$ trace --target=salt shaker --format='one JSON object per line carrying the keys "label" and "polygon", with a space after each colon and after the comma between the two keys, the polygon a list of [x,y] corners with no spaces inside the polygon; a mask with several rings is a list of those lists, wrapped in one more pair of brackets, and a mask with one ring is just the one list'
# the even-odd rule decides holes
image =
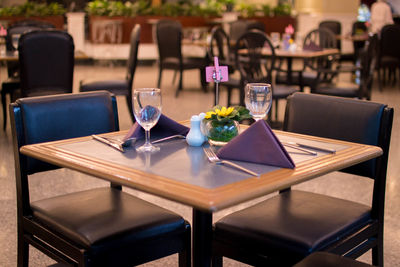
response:
{"label": "salt shaker", "polygon": [[198,114],[200,115],[194,115],[191,117],[190,124],[191,125],[190,130],[186,137],[186,139],[187,143],[191,146],[201,146],[204,142],[206,140],[204,136],[201,131],[200,125],[203,118],[204,118],[203,114]]}

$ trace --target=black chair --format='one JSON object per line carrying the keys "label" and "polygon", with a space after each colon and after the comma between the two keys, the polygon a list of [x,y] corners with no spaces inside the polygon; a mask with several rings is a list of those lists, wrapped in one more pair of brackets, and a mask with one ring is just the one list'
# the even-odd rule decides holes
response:
{"label": "black chair", "polygon": [[82,92],[102,90],[106,90],[116,95],[120,95],[125,96],[128,107],[132,121],[135,122],[132,105],[132,89],[133,81],[138,59],[138,50],[140,38],[140,32],[141,28],[139,24],[136,24],[131,33],[130,40],[130,50],[128,59],[127,64],[127,70],[126,74],[125,79],[106,80],[90,82],[80,81],[80,91]]}
{"label": "black chair", "polygon": [[[7,105],[6,98],[8,94],[10,98],[10,102],[14,102],[16,98],[15,94],[20,87],[20,73],[19,62],[10,61],[6,62],[7,68],[8,77],[2,82],[1,97],[3,112],[3,129],[6,130],[7,120],[7,116],[6,107]],[[18,40],[22,34],[32,31],[36,30],[49,29],[54,28],[54,25],[37,21],[25,20],[14,24],[9,27],[5,39],[6,53],[14,53],[17,49]]]}
{"label": "black chair", "polygon": [[220,264],[224,255],[256,266],[291,266],[315,251],[325,251],[353,258],[356,258],[372,248],[373,265],[383,266],[383,233],[386,175],[393,115],[393,109],[381,104],[360,100],[312,94],[297,93],[289,97],[285,117],[284,130],[292,132],[379,146],[384,153],[379,157],[342,170],[342,171],[374,179],[373,198],[371,206],[320,194],[283,188],[279,194],[258,204],[226,216],[214,225],[214,264]]}
{"label": "black chair", "polygon": [[[208,42],[207,52],[210,62],[213,62],[214,57],[218,57],[220,66],[228,66],[228,70],[229,74],[233,74],[236,70],[235,61],[235,54],[232,50],[229,37],[226,33],[221,26],[216,26],[212,28]],[[215,101],[214,105],[217,105],[217,96],[216,87],[214,87]],[[230,99],[231,93],[228,89],[228,106],[230,106]],[[236,79],[235,81],[239,87],[239,83]],[[231,76],[229,79],[232,80]]]}
{"label": "black chair", "polygon": [[[236,81],[232,79],[228,82],[223,83],[220,85],[228,87],[228,107],[231,103],[231,95],[230,91],[235,88],[239,89],[240,93],[240,105],[244,105],[244,87],[247,83],[260,82],[272,84],[273,99],[275,104],[275,118],[277,121],[278,115],[278,101],[285,98],[291,94],[299,90],[293,87],[274,85],[272,83],[272,73],[274,69],[275,59],[275,51],[273,46],[266,33],[256,29],[254,29],[245,33],[238,39],[235,50],[236,60],[236,66],[240,73],[240,81]],[[263,55],[262,49],[269,49],[272,53],[267,56]],[[248,51],[245,53],[237,51],[242,50]]]}
{"label": "black chair", "polygon": [[351,259],[349,258],[334,254],[325,252],[315,252],[308,256],[303,260],[292,267],[373,267],[373,265],[371,265]]}
{"label": "black chair", "polygon": [[[319,24],[319,28],[325,28],[331,30],[336,36],[340,36],[342,32],[341,28],[341,24],[340,21],[332,20],[324,20],[326,21],[321,21]],[[341,50],[341,40],[340,38],[336,38],[336,48],[338,48],[340,52]]]}
{"label": "black chair", "polygon": [[72,37],[66,32],[55,30],[43,30],[28,32],[20,37],[18,49],[19,53],[20,74],[21,86],[21,91],[19,97],[42,96],[47,95],[68,93],[72,93],[73,83],[74,57],[74,45]]}
{"label": "black chair", "polygon": [[[368,33],[368,29],[365,23],[366,22],[357,21],[353,23],[351,32],[352,36],[363,35]],[[364,47],[366,42],[367,41],[359,40],[355,40],[353,41],[353,45],[354,55],[353,62],[357,62],[357,61],[359,58],[360,53]]]}
{"label": "black chair", "polygon": [[207,58],[201,58],[183,57],[181,48],[182,36],[182,25],[178,21],[164,19],[157,21],[155,28],[155,36],[159,54],[159,74],[157,86],[160,87],[161,83],[162,73],[163,69],[171,69],[179,72],[179,84],[176,93],[176,97],[183,88],[182,82],[183,78],[183,71],[191,69],[199,69],[200,73],[200,79],[202,87],[205,93],[207,91],[207,87],[205,79],[205,67],[208,65]]}
{"label": "black chair", "polygon": [[265,25],[261,22],[258,21],[241,19],[242,20],[237,20],[230,23],[229,30],[229,37],[233,44],[237,44],[236,43],[241,36],[248,31],[252,30],[253,29],[257,29],[263,32],[265,32]]}
{"label": "black chair", "polygon": [[10,106],[13,138],[17,192],[18,252],[18,266],[28,266],[30,244],[58,262],[74,266],[133,266],[179,252],[179,266],[190,266],[190,225],[180,216],[122,191],[120,185],[112,183],[110,187],[98,188],[56,196],[30,202],[28,180],[36,178],[31,174],[41,173],[51,180],[58,179],[57,173],[45,172],[59,167],[29,157],[20,153],[20,148],[25,145],[103,133],[119,130],[116,98],[107,91],[24,98],[19,99]]}
{"label": "black chair", "polygon": [[[325,56],[327,57],[322,57],[310,59],[304,59],[303,66],[300,70],[292,70],[290,78],[288,75],[288,71],[279,64],[276,65],[277,72],[275,80],[276,84],[283,84],[296,85],[300,86],[300,90],[304,92],[304,87],[307,86],[313,90],[319,81],[330,81],[336,76],[336,64],[340,57],[332,56]],[[308,32],[304,39],[303,46],[303,50],[314,49],[337,48],[337,41],[333,32],[326,28],[321,27]]]}
{"label": "black chair", "polygon": [[360,80],[355,83],[337,83],[333,82],[327,83],[317,83],[314,90],[312,91],[313,93],[336,96],[357,98],[371,100],[371,94],[374,74],[376,66],[377,56],[378,36],[375,34],[369,38],[368,42],[363,51],[359,53],[360,68],[357,74]]}
{"label": "black chair", "polygon": [[380,91],[382,91],[383,86],[385,85],[386,75],[386,70],[390,71],[389,72],[389,78],[393,78],[393,84],[396,80],[396,71],[400,65],[400,52],[398,48],[400,41],[400,25],[393,24],[389,25],[385,25],[381,30],[380,35],[379,47],[377,68],[378,74],[378,82]]}
{"label": "black chair", "polygon": [[214,57],[218,57],[220,65],[226,65],[231,73],[233,73],[235,69],[235,55],[230,46],[231,41],[230,41],[229,37],[221,26],[214,26],[211,30],[209,39],[208,40],[207,52],[210,62],[213,62]]}

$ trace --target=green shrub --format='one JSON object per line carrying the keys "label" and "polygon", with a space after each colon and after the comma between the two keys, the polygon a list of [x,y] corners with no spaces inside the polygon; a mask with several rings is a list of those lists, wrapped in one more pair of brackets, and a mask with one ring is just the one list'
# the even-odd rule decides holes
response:
{"label": "green shrub", "polygon": [[60,4],[56,3],[44,4],[46,3],[40,3],[26,2],[25,4],[1,8],[0,9],[0,16],[23,16],[27,17],[34,16],[42,16],[63,15],[66,13],[66,9]]}

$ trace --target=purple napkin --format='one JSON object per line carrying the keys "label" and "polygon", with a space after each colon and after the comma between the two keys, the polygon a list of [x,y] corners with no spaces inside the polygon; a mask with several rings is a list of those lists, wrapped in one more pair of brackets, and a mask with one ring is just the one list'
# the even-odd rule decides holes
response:
{"label": "purple napkin", "polygon": [[[159,138],[167,137],[173,135],[181,134],[186,136],[190,129],[187,127],[173,120],[162,114],[159,119],[159,120],[155,126],[151,130],[151,134],[156,136]],[[126,135],[123,140],[134,137],[138,139],[144,138],[145,132],[143,128],[136,122],[130,129]]]}
{"label": "purple napkin", "polygon": [[295,165],[292,159],[266,122],[263,120],[259,120],[247,129],[241,134],[233,139],[216,153],[220,158],[225,159],[236,160],[269,165],[286,168],[295,168]]}
{"label": "purple napkin", "polygon": [[323,50],[320,46],[313,42],[310,42],[310,43],[303,46],[303,50],[306,51],[321,51]]}

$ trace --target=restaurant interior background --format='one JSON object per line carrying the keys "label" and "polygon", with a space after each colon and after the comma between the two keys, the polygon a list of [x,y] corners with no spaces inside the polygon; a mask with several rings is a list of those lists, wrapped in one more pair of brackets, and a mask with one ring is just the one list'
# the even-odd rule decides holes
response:
{"label": "restaurant interior background", "polygon": [[[351,24],[356,19],[359,6],[363,3],[370,5],[375,1],[369,0],[289,0],[293,5],[293,13],[297,19],[297,26],[296,31],[303,35],[310,30],[316,27],[321,20],[335,19],[341,21],[343,25],[342,31],[345,34],[350,32]],[[389,195],[386,207],[385,242],[385,264],[390,267],[399,266],[400,262],[398,255],[400,251],[399,241],[396,237],[400,236],[399,217],[396,206],[399,202],[397,181],[399,168],[395,163],[399,156],[394,154],[400,152],[397,138],[399,134],[397,116],[395,115],[394,127],[392,136],[391,153],[389,170],[387,195]],[[80,80],[92,74],[102,78],[115,75],[113,74],[123,75],[125,70],[118,61],[125,59],[128,52],[128,44],[105,44],[100,45],[91,44],[87,38],[81,42],[77,41],[76,46],[88,55],[101,62],[100,67],[93,69],[86,65],[76,66],[75,87]],[[0,235],[0,245],[3,251],[0,255],[0,266],[15,266],[15,243],[16,236],[15,219],[10,227],[8,215],[14,216],[15,210],[3,210],[0,222],[2,235]],[[177,119],[188,119],[192,108],[202,109],[201,103],[207,103],[212,94],[195,93],[200,100],[195,103],[191,103],[191,92],[181,95],[177,98],[174,97],[175,85],[167,84],[173,78],[167,77],[162,88],[168,90],[165,103],[170,106],[181,106],[182,112],[165,109],[175,115]],[[6,162],[0,166],[0,177],[3,181],[2,185],[5,189],[10,188],[14,191],[15,185],[10,183],[10,176],[14,176],[13,170],[12,152],[11,145],[4,143],[11,138],[8,124],[7,134],[3,134],[1,154],[8,153]],[[372,100],[388,104],[398,109],[398,97],[399,85],[393,90],[386,88],[379,93],[375,85]],[[136,76],[143,78],[134,80],[136,86],[144,85],[144,80],[156,79],[156,63],[151,66],[139,67]],[[73,0],[53,1],[48,0],[47,2],[61,2],[68,8],[74,7],[72,11],[78,14],[88,1]],[[33,253],[33,266],[41,266],[50,263],[47,258],[39,253]],[[329,177],[322,181],[316,181],[303,187],[307,189],[324,188],[323,184],[333,182],[333,177]],[[124,102],[121,102],[122,113],[126,119],[121,121],[121,129],[127,129],[131,124]],[[139,52],[139,59],[147,59],[156,60],[154,50],[143,50]],[[387,0],[393,10],[394,17],[400,16],[400,0]],[[11,199],[14,193],[4,193],[3,198],[6,207],[14,207],[15,199]],[[176,258],[167,260],[145,266],[175,266]],[[181,207],[178,203],[167,202],[162,199],[156,199],[155,203],[168,207]],[[0,6],[25,3],[25,0],[0,0]],[[248,0],[248,2],[277,4],[281,0]],[[336,185],[335,192],[346,192],[346,184],[344,180],[342,185]],[[49,187],[54,187],[62,192],[64,184],[50,184]],[[184,207],[183,216],[188,219],[191,215],[190,210]],[[194,82],[189,81],[189,88],[192,84],[197,84],[197,75],[188,75],[194,78]],[[344,52],[353,45],[349,42],[343,45]],[[149,198],[149,196],[139,192],[133,192],[142,198]],[[46,183],[39,180],[36,192],[38,196],[41,188],[40,182]],[[217,218],[222,216],[232,211],[228,210],[218,214]],[[76,180],[82,182],[85,178],[77,175]],[[68,29],[72,35],[77,33],[76,29]],[[97,185],[98,181],[93,181],[86,186]],[[369,254],[361,259],[369,262]],[[228,266],[244,266],[229,262]],[[363,201],[369,203],[367,197],[363,195]],[[283,109],[279,112],[283,117]],[[351,197],[358,199],[359,195]],[[1,75],[5,75],[4,69]],[[183,100],[188,103],[182,104]],[[35,2],[44,2],[39,0]]]}

